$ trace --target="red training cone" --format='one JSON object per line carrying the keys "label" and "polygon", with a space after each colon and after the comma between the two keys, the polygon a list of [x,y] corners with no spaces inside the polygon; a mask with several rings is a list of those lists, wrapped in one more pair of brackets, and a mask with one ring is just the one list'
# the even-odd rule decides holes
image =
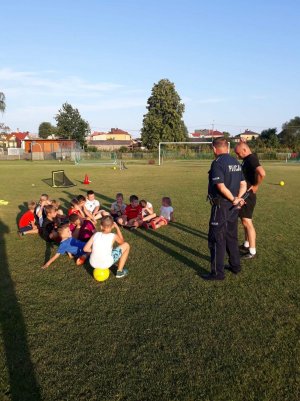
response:
{"label": "red training cone", "polygon": [[87,174],[86,174],[84,179],[83,184],[87,185],[90,184],[90,181]]}

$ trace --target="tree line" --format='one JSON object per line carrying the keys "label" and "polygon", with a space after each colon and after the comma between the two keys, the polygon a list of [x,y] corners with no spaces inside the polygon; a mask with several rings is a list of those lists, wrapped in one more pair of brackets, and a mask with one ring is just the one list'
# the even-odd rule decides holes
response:
{"label": "tree line", "polygon": [[[141,137],[143,145],[150,150],[157,150],[159,142],[179,142],[188,140],[188,131],[183,119],[183,115],[185,110],[185,106],[175,88],[175,84],[166,79],[163,79],[154,84],[150,96],[147,101],[147,111],[143,118],[143,125],[141,131]],[[56,126],[48,122],[42,122],[39,127],[39,137],[46,138],[52,135],[64,139],[72,139],[78,141],[83,147],[86,143],[86,138],[90,133],[90,127],[88,122],[82,118],[78,110],[70,104],[65,102],[54,118],[56,121]],[[283,149],[298,152],[300,151],[300,117],[297,116],[282,125],[282,130],[278,134],[276,128],[270,128],[262,131],[259,138],[251,142],[256,149],[274,149],[278,150]],[[4,112],[6,107],[6,101],[4,93],[0,92],[0,111]],[[230,140],[229,133],[224,132],[224,136]]]}

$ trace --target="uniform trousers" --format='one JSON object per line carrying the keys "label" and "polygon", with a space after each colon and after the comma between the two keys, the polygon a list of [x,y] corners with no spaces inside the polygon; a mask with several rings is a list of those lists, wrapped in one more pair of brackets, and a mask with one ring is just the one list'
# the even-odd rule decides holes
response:
{"label": "uniform trousers", "polygon": [[239,210],[234,207],[231,202],[225,200],[221,200],[220,205],[212,205],[209,227],[208,240],[208,246],[210,250],[211,258],[211,273],[224,278],[224,263],[225,253],[227,252],[229,259],[229,263],[233,269],[240,270],[240,257],[238,241],[238,216]]}

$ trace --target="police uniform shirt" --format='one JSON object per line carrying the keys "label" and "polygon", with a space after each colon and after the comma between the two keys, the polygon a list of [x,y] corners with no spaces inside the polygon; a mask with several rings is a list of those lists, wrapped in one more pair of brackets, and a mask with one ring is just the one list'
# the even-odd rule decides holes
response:
{"label": "police uniform shirt", "polygon": [[216,184],[223,183],[231,192],[233,196],[237,196],[240,188],[240,182],[244,180],[244,178],[241,166],[238,160],[226,153],[220,155],[212,162],[210,171],[209,172],[209,185],[208,192],[211,197],[216,198],[224,198],[221,193],[217,190]]}
{"label": "police uniform shirt", "polygon": [[258,158],[256,154],[251,153],[246,157],[243,159],[242,166],[242,170],[244,175],[247,182],[247,186],[248,188],[252,185],[256,185],[256,168],[260,166],[260,164]]}

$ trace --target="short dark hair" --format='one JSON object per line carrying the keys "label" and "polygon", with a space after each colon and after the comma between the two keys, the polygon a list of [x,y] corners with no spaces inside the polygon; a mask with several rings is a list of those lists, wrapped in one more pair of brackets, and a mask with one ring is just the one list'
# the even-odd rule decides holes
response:
{"label": "short dark hair", "polygon": [[68,217],[69,221],[69,222],[73,223],[79,219],[80,219],[78,214],[72,213],[74,214],[72,214]]}
{"label": "short dark hair", "polygon": [[138,201],[138,197],[135,195],[131,195],[129,199],[130,203],[134,201]]}
{"label": "short dark hair", "polygon": [[87,195],[91,195],[95,194],[93,190],[88,190],[87,193]]}
{"label": "short dark hair", "polygon": [[78,202],[85,201],[86,201],[86,198],[82,195],[78,195],[77,198]]}
{"label": "short dark hair", "polygon": [[228,142],[226,138],[222,137],[217,137],[219,138],[214,138],[212,144],[215,148],[226,147],[228,147]]}

